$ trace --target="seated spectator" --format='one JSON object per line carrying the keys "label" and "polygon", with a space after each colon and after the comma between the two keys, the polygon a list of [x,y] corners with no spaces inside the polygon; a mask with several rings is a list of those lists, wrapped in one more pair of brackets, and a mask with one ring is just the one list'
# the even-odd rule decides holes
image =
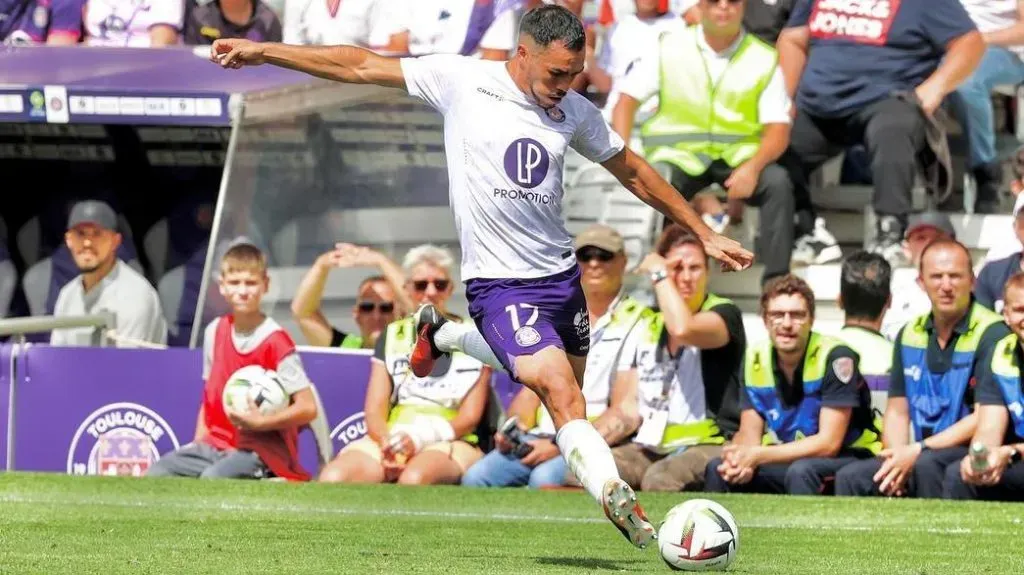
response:
{"label": "seated spectator", "polygon": [[761,207],[758,254],[764,265],[762,281],[789,273],[793,242],[794,195],[792,182],[786,169],[775,163],[787,147],[790,127],[790,103],[774,48],[742,30],[743,4],[702,0],[702,25],[661,36],[658,50],[641,59],[619,84],[621,93],[613,117],[613,129],[628,141],[638,104],[660,93],[658,112],[641,127],[645,156],[687,200],[714,183],[726,189],[729,198]]}
{"label": "seated spectator", "polygon": [[[927,2],[880,2],[868,11],[859,3],[807,0],[797,3],[777,45],[787,87],[797,102],[789,149],[796,188],[799,232],[810,238],[802,241],[816,253],[835,246],[835,241],[819,241],[827,237],[812,230],[818,225],[810,199],[808,177],[822,164],[853,144],[863,143],[868,151],[875,190],[872,206],[878,217],[876,229],[869,241],[870,250],[884,255],[894,267],[903,264],[902,242],[911,208],[911,194],[919,171],[918,158],[927,149],[940,157],[945,137],[925,138],[929,132],[942,132],[932,116],[947,95],[975,68],[985,45],[963,7],[955,0],[931,0]],[[929,182],[937,194],[945,192],[938,180]]]}
{"label": "seated spectator", "polygon": [[[998,313],[1002,312],[1004,303],[1002,297],[1006,285],[1009,279],[1024,269],[1020,247],[1016,251],[1007,257],[986,263],[979,273],[977,282],[974,289],[974,294],[978,303]],[[1018,194],[1013,211],[1013,229],[1017,239],[1024,244],[1024,215],[1021,210],[1024,206],[1024,194]]]}
{"label": "seated spectator", "polygon": [[942,496],[948,499],[974,499],[1024,501],[1024,413],[1022,409],[1024,384],[1020,369],[1024,355],[1021,340],[1024,335],[1024,274],[1017,273],[1008,280],[1005,287],[1003,316],[1013,333],[999,341],[995,346],[989,369],[979,369],[975,391],[978,404],[977,425],[972,441],[987,446],[988,454],[986,464],[975,469],[969,454],[962,459],[960,465],[947,467]]}
{"label": "seated spectator", "polygon": [[631,442],[612,449],[621,477],[634,487],[646,491],[700,491],[704,485],[706,466],[711,459],[721,455],[723,444],[733,437],[739,426],[739,380],[746,344],[746,340],[741,311],[735,304],[708,291],[708,258],[699,239],[674,224],[662,234],[655,253],[649,254],[639,266],[640,272],[650,275],[659,311],[645,316],[635,333],[638,338],[636,361],[639,414],[642,424]]}
{"label": "seated spectator", "polygon": [[[403,484],[457,484],[465,472],[482,456],[475,433],[488,402],[491,369],[461,352],[440,358],[429,376],[421,378],[411,373],[409,361],[416,339],[414,318],[406,317],[390,324],[376,343],[364,408],[367,436],[348,444],[321,472],[320,481],[370,483],[397,482]],[[404,263],[419,303],[430,303],[455,322],[462,319],[445,312],[445,304],[453,292],[451,271],[453,259],[447,250],[428,245],[411,250]]]}
{"label": "seated spectator", "polygon": [[0,43],[11,45],[36,44],[59,45],[74,45],[80,41],[82,34],[82,0],[21,0],[13,2],[6,2],[0,5]]}
{"label": "seated spectator", "polygon": [[[843,467],[878,451],[877,431],[872,420],[869,392],[858,367],[858,355],[839,340],[812,331],[815,314],[815,296],[806,282],[794,276],[784,276],[768,281],[761,298],[762,317],[769,334],[769,341],[748,348],[745,357],[739,431],[723,449],[723,456],[709,461],[706,471],[706,490],[710,492],[752,492],[809,495],[822,494],[826,481]],[[773,443],[766,446],[763,435],[766,430]]]}
{"label": "seated spectator", "polygon": [[889,387],[893,350],[893,344],[881,334],[882,319],[891,302],[891,265],[880,255],[861,250],[848,257],[842,265],[841,272],[839,306],[844,311],[844,325],[838,337],[859,355],[859,370],[874,398],[878,394],[885,394]]}
{"label": "seated spectator", "polygon": [[386,0],[402,6],[396,12],[396,23],[398,51],[416,56],[428,54],[446,54],[479,55],[482,59],[503,61],[508,60],[510,53],[516,46],[518,25],[517,12],[512,4],[507,2],[481,2],[474,0]]}
{"label": "seated spectator", "polygon": [[260,0],[189,0],[188,9],[186,14],[183,35],[184,43],[190,45],[209,45],[219,38],[244,38],[259,42],[281,42],[283,37],[281,24],[275,12]]}
{"label": "seated spectator", "polygon": [[[985,256],[983,264],[1007,257],[1024,250],[1024,244],[1016,235],[1013,230],[1004,229],[991,246]],[[1010,183],[1009,191],[1015,198],[1013,213],[1019,213],[1024,201],[1021,193],[1024,189],[1024,146],[1020,146],[1015,152],[1011,163],[1013,168],[1013,177]]]}
{"label": "seated spectator", "polygon": [[[587,415],[606,442],[613,446],[625,441],[635,430],[636,405],[635,396],[635,371],[632,367],[635,350],[635,329],[640,329],[640,319],[647,308],[624,293],[623,282],[627,260],[622,235],[608,226],[596,224],[577,234],[574,242],[577,260],[581,267],[581,284],[586,296],[590,329],[590,344],[582,391],[587,404]],[[535,393],[524,386],[509,405],[509,417],[515,417],[523,435],[521,442],[529,452],[516,451],[516,445],[500,432],[495,435],[497,447],[467,471],[462,481],[462,485],[478,487],[528,486],[534,488],[561,486],[564,482],[575,483],[575,477],[566,473],[567,466],[554,440],[555,428],[552,418]]]}
{"label": "seated spectator", "polygon": [[929,311],[931,306],[928,297],[920,283],[920,258],[925,248],[933,242],[941,239],[956,240],[956,232],[948,215],[942,212],[930,211],[911,215],[908,220],[903,242],[904,258],[911,265],[894,269],[891,285],[892,301],[884,317],[881,332],[892,341],[896,339],[898,331],[911,319]]}
{"label": "seated spectator", "polygon": [[[390,258],[374,250],[349,244],[337,244],[334,249],[323,254],[318,258],[300,283],[291,306],[293,315],[309,345],[349,348],[373,349],[381,332],[396,319],[412,311],[412,301],[405,292],[405,274]],[[371,276],[361,282],[357,291],[357,300],[352,310],[353,319],[360,330],[360,334],[347,334],[330,325],[320,309],[321,300],[329,272],[335,268],[348,269],[362,266],[378,268],[384,275]]]}
{"label": "seated spectator", "polygon": [[160,47],[180,44],[180,35],[184,24],[185,0],[85,0],[84,14],[85,40],[86,44],[93,46],[139,47]]}
{"label": "seated spectator", "polygon": [[957,466],[967,451],[967,444],[975,430],[977,419],[974,414],[973,381],[990,364],[995,344],[1009,333],[998,315],[975,303],[971,295],[973,275],[969,252],[963,245],[951,240],[939,240],[930,244],[921,256],[921,281],[931,303],[931,310],[915,318],[901,330],[894,346],[889,390],[883,425],[883,450],[878,457],[856,462],[838,471],[835,482],[836,494],[850,496],[884,495],[941,498],[947,466]]}
{"label": "seated spectator", "polygon": [[[90,200],[78,203],[72,208],[67,227],[66,244],[80,274],[59,290],[54,309],[54,316],[69,316],[112,313],[115,321],[116,342],[119,347],[132,347],[146,343],[162,345],[166,343],[167,327],[157,292],[144,276],[116,257],[116,252],[122,238],[117,231],[117,219],[113,210],[103,202]],[[102,335],[92,328],[54,329],[50,341],[52,346],[79,346],[98,345]]]}
{"label": "seated spectator", "polygon": [[1019,23],[1024,12],[1024,4],[1014,0],[960,0],[981,34],[987,46],[980,62],[971,74],[956,90],[960,106],[955,106],[960,124],[965,128],[969,150],[968,166],[976,183],[975,214],[999,213],[999,193],[1003,178],[1003,171],[996,152],[996,131],[991,95],[996,86],[1003,84],[1016,86],[1024,81],[1024,31]]}
{"label": "seated spectator", "polygon": [[283,23],[283,42],[290,44],[335,45],[341,44],[358,46],[379,51],[405,53],[399,38],[400,1],[393,0],[284,0]]}
{"label": "seated spectator", "polygon": [[[298,455],[298,430],[316,418],[318,410],[314,393],[292,339],[278,323],[261,312],[260,305],[269,285],[266,257],[256,246],[245,242],[235,242],[220,260],[218,284],[220,293],[230,303],[231,313],[214,319],[207,327],[203,343],[203,377],[205,384],[193,441],[170,454],[165,454],[146,472],[149,477],[171,476],[210,479],[224,478],[253,479],[276,477],[289,480],[306,481],[311,477],[301,466]],[[226,382],[238,370],[251,364],[276,371],[291,403],[285,408],[272,414],[262,414],[252,402],[248,412],[227,411],[222,400]]]}

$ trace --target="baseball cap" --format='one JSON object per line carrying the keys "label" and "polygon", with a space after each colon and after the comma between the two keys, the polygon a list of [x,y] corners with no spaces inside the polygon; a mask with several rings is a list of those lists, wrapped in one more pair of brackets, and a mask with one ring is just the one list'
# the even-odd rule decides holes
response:
{"label": "baseball cap", "polygon": [[909,236],[912,232],[918,229],[928,227],[933,228],[946,234],[955,240],[957,234],[949,217],[946,213],[935,211],[927,211],[922,213],[911,214],[908,219],[908,224],[905,233],[905,237]]}
{"label": "baseball cap", "polygon": [[92,224],[108,230],[116,231],[118,227],[116,214],[112,208],[104,202],[96,200],[87,200],[76,203],[72,208],[68,221],[67,230],[83,224]]}
{"label": "baseball cap", "polygon": [[574,242],[575,248],[578,250],[584,247],[591,246],[599,248],[614,253],[618,253],[624,251],[624,241],[621,235],[614,229],[606,225],[600,224],[595,224],[580,232],[576,237]]}

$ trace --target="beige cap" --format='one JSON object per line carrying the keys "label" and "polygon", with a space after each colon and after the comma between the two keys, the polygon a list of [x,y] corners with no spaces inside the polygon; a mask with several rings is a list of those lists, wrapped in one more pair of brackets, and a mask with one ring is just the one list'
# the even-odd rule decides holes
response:
{"label": "beige cap", "polygon": [[584,247],[591,246],[606,250],[613,253],[621,253],[624,249],[624,241],[621,235],[614,228],[601,224],[594,224],[578,234],[574,241],[575,249],[579,250]]}

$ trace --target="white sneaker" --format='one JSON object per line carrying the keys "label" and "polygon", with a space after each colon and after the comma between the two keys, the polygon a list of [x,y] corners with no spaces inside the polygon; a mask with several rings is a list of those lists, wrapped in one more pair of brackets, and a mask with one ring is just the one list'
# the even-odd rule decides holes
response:
{"label": "white sneaker", "polygon": [[644,549],[650,542],[657,539],[656,529],[648,520],[645,512],[638,502],[634,490],[622,479],[615,478],[607,481],[602,489],[602,506],[607,517],[634,546]]}
{"label": "white sneaker", "polygon": [[701,216],[703,220],[715,233],[722,234],[730,223],[730,219],[727,213],[724,212],[718,215],[714,215],[706,213]]}
{"label": "white sneaker", "polygon": [[818,217],[815,221],[813,232],[797,238],[791,260],[794,264],[805,265],[818,265],[840,260],[842,256],[842,252],[834,236],[828,231],[824,218]]}

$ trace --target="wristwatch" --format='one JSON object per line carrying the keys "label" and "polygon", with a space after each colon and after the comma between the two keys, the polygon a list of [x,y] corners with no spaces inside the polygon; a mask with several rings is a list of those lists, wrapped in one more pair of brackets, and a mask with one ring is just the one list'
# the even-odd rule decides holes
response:
{"label": "wristwatch", "polygon": [[1011,450],[1011,454],[1009,460],[1009,464],[1014,464],[1020,462],[1024,459],[1024,454],[1014,446],[1010,446]]}
{"label": "wristwatch", "polygon": [[663,280],[667,279],[668,275],[666,270],[663,268],[661,269],[657,269],[651,272],[649,276],[652,285],[656,285]]}

